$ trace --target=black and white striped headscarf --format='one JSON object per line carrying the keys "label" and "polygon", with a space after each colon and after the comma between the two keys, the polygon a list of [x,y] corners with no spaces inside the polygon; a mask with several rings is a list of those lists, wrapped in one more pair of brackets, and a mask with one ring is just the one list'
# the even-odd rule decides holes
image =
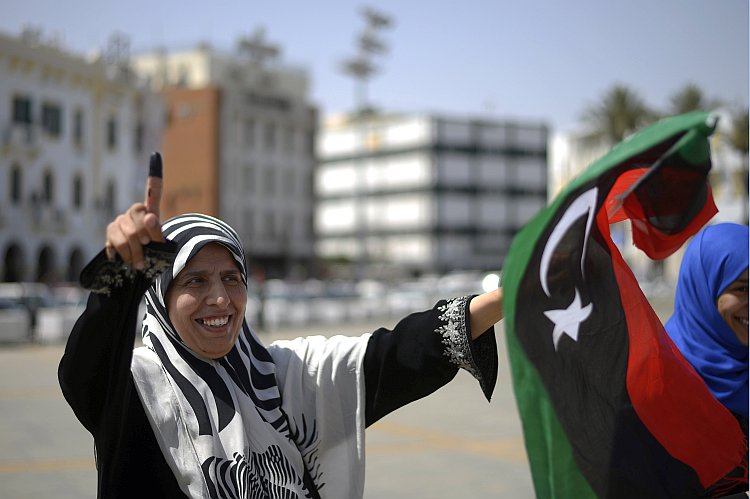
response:
{"label": "black and white striped headscarf", "polygon": [[169,219],[162,226],[164,236],[178,244],[178,252],[171,271],[164,272],[146,293],[147,312],[143,322],[143,348],[135,349],[132,370],[138,391],[162,450],[184,492],[193,497],[311,497],[309,476],[305,470],[304,452],[282,406],[274,360],[244,320],[237,342],[227,355],[219,359],[205,359],[195,354],[183,343],[169,319],[165,303],[165,296],[171,282],[194,256],[207,244],[218,243],[228,248],[241,270],[243,281],[247,283],[246,263],[241,243],[235,231],[224,222],[206,215],[188,214]]}

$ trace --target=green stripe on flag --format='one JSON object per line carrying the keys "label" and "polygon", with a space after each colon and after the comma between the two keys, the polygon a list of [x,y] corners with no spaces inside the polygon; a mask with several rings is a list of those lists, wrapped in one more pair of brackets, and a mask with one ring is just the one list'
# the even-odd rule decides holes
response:
{"label": "green stripe on flag", "polygon": [[552,499],[579,498],[584,499],[597,497],[579,471],[573,457],[570,445],[535,367],[526,357],[512,327],[516,322],[515,315],[518,285],[525,273],[537,239],[564,200],[564,196],[558,196],[552,204],[541,212],[520,231],[514,239],[503,272],[503,282],[506,335],[515,395],[521,417],[526,447],[537,497]]}

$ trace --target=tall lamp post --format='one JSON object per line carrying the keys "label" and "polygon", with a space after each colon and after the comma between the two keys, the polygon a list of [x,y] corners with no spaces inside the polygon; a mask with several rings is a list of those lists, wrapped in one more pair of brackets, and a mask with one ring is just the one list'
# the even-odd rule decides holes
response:
{"label": "tall lamp post", "polygon": [[360,147],[360,161],[356,168],[354,192],[355,202],[355,219],[358,244],[357,262],[355,270],[355,277],[358,281],[365,276],[369,258],[368,244],[367,215],[365,209],[366,188],[365,184],[366,176],[366,164],[364,153],[366,148],[368,116],[374,111],[369,102],[367,88],[369,80],[379,72],[380,68],[375,62],[375,58],[384,54],[388,51],[387,45],[380,37],[382,31],[391,27],[393,23],[392,18],[369,7],[360,10],[366,24],[357,36],[356,41],[357,52],[354,56],[343,60],[340,65],[343,73],[353,78],[355,85],[355,109],[351,117],[357,129],[358,143]]}
{"label": "tall lamp post", "polygon": [[375,58],[386,53],[388,48],[384,41],[379,36],[383,30],[391,27],[393,22],[390,17],[369,7],[364,7],[361,12],[366,24],[356,39],[357,52],[354,56],[343,60],[341,64],[341,70],[356,81],[355,100],[356,114],[364,114],[370,110],[368,102],[367,85],[369,80],[378,73],[380,69],[375,63]]}
{"label": "tall lamp post", "polygon": [[265,27],[257,27],[254,31],[251,36],[241,38],[237,44],[237,48],[240,53],[248,55],[252,63],[263,69],[266,61],[275,59],[279,56],[280,52],[278,45],[272,44],[266,41]]}

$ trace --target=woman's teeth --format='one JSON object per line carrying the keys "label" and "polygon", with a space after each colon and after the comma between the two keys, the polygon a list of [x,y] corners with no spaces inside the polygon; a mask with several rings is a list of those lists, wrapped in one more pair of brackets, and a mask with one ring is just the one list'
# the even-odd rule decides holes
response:
{"label": "woman's teeth", "polygon": [[214,327],[219,327],[227,324],[229,320],[229,316],[219,318],[203,319],[202,322],[204,325]]}

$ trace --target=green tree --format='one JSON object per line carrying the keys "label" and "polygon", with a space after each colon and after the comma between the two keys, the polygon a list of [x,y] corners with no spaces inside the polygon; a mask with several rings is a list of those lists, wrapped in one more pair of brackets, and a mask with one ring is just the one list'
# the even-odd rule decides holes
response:
{"label": "green tree", "polygon": [[604,140],[613,145],[643,126],[653,121],[656,117],[655,113],[650,109],[636,92],[622,84],[616,84],[605,93],[601,101],[591,106],[583,112],[583,121],[590,128],[588,138],[594,140]]}
{"label": "green tree", "polygon": [[688,83],[670,97],[670,104],[669,113],[674,115],[681,114],[693,111],[710,111],[722,105],[718,100],[707,98],[701,88],[693,83]]}

